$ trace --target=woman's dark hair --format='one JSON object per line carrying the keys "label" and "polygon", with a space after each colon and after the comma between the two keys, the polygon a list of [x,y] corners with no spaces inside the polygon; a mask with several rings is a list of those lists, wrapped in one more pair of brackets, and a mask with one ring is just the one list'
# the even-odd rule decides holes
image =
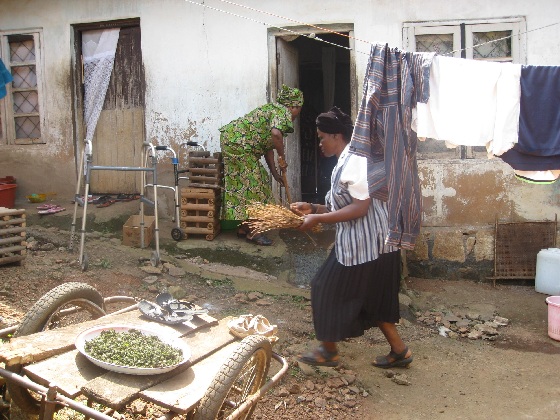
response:
{"label": "woman's dark hair", "polygon": [[351,117],[343,112],[336,106],[327,112],[322,113],[317,117],[316,122],[317,128],[324,133],[335,134],[341,134],[349,141],[353,132],[353,123]]}

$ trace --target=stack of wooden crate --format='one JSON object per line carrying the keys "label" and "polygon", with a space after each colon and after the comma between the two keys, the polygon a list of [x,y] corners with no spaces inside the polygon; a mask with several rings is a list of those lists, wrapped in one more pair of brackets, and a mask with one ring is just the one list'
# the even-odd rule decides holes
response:
{"label": "stack of wooden crate", "polygon": [[212,240],[220,231],[220,223],[219,219],[221,204],[221,189],[223,178],[223,166],[221,152],[211,154],[207,151],[191,151],[188,158],[189,182],[188,186],[181,189],[181,209],[180,226],[184,234],[183,239],[187,238],[189,234],[205,235],[206,240]]}
{"label": "stack of wooden crate", "polygon": [[21,265],[26,255],[26,219],[25,210],[21,209],[13,209],[0,207],[0,265],[16,262]]}

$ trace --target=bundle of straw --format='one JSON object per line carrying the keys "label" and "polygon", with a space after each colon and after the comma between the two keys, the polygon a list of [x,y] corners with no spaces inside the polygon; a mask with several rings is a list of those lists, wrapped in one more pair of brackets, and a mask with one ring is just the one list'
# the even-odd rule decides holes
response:
{"label": "bundle of straw", "polygon": [[[298,228],[303,222],[304,218],[296,214],[286,207],[272,204],[254,203],[247,206],[248,218],[248,224],[254,233],[260,233],[275,229]],[[320,230],[318,225],[311,230],[316,231]]]}

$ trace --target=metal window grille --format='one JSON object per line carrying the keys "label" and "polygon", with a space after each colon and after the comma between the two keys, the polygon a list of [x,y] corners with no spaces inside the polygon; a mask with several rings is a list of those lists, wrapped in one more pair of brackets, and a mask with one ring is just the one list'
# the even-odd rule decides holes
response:
{"label": "metal window grille", "polygon": [[41,93],[41,85],[39,43],[39,32],[31,33],[23,33],[0,34],[0,51],[5,54],[4,63],[11,73],[14,79],[10,86],[9,93],[5,99],[0,117],[1,121],[0,125],[2,144],[31,144],[44,143],[42,136]]}

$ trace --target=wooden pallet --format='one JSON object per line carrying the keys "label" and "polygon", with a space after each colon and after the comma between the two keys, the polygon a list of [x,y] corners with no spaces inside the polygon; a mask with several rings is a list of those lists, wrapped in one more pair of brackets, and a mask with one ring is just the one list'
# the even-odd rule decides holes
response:
{"label": "wooden pallet", "polygon": [[222,156],[221,152],[216,152],[211,155],[209,151],[190,151],[188,157],[189,187],[208,188],[221,189],[221,186],[223,178],[223,169]]}
{"label": "wooden pallet", "polygon": [[12,263],[16,262],[21,265],[26,256],[26,215],[24,209],[12,209],[0,207],[0,265]]}
{"label": "wooden pallet", "polygon": [[206,235],[206,240],[212,240],[220,231],[219,210],[220,212],[220,194],[216,189],[210,188],[181,188],[181,195],[180,218],[180,226],[184,233],[184,239],[188,238],[188,234]]}

